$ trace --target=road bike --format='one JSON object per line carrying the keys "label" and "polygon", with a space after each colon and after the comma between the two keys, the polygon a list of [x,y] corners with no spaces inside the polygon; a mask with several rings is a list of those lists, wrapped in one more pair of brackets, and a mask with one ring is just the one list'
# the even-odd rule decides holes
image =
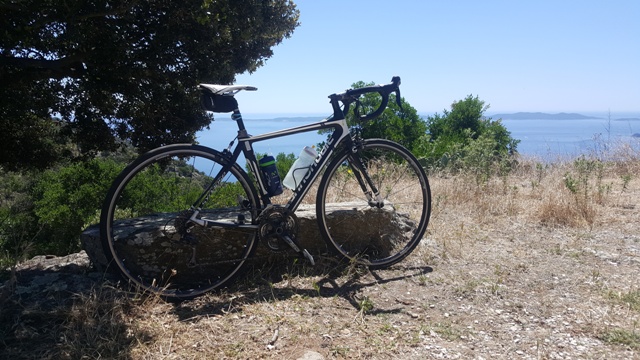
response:
{"label": "road bike", "polygon": [[[114,181],[105,199],[101,213],[101,238],[107,260],[129,281],[139,287],[167,298],[188,299],[225,286],[235,277],[252,258],[260,241],[273,252],[291,249],[314,265],[315,259],[299,242],[299,222],[295,212],[318,178],[315,206],[319,230],[329,249],[344,258],[374,268],[385,268],[406,258],[416,247],[426,232],[431,210],[431,195],[427,176],[415,156],[400,144],[384,139],[363,139],[359,130],[386,110],[391,93],[400,107],[400,77],[393,77],[391,83],[348,90],[328,96],[334,113],[318,122],[253,136],[246,129],[235,95],[239,92],[257,90],[254,86],[201,84],[202,103],[206,110],[221,113],[231,112],[238,129],[237,135],[222,152],[198,144],[178,144],[165,146],[149,151],[127,166]],[[327,138],[311,164],[290,171],[300,171],[292,188],[282,195],[290,200],[284,204],[272,204],[273,195],[283,191],[272,183],[279,180],[264,172],[253,148],[254,143],[312,131],[328,133]],[[361,95],[377,92],[381,99],[380,107],[368,114],[361,114]],[[353,104],[357,125],[349,126],[345,117]],[[247,170],[237,162],[242,154]]]}

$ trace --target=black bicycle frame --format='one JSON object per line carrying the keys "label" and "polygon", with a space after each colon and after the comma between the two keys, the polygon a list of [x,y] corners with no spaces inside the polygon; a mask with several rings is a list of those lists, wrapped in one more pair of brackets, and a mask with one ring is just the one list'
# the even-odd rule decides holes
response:
{"label": "black bicycle frame", "polygon": [[240,154],[243,154],[252,172],[255,176],[261,194],[261,200],[265,207],[271,204],[270,198],[266,192],[266,187],[263,181],[253,147],[253,143],[301,133],[326,129],[334,129],[317,157],[310,167],[305,176],[294,191],[294,195],[285,206],[288,210],[295,212],[304,197],[308,192],[312,184],[318,177],[321,169],[325,166],[338,145],[346,141],[346,146],[351,147],[352,141],[344,115],[338,119],[331,116],[319,122],[253,136],[248,134],[239,110],[235,110],[231,118],[238,123],[238,143],[231,153],[228,148],[223,154],[228,155],[226,164],[218,174],[209,187],[201,196],[192,208],[194,212],[190,220],[200,225],[210,227],[214,226],[225,227],[253,228],[257,225],[246,225],[227,222],[223,222],[197,218],[200,209],[200,204],[204,203],[213,189],[230,170],[239,158]]}

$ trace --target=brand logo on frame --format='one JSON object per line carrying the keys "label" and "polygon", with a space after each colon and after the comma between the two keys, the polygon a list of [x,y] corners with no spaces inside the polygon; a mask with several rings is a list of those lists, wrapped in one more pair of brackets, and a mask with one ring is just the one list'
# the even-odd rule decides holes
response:
{"label": "brand logo on frame", "polygon": [[324,155],[328,152],[333,149],[333,144],[335,140],[332,136],[327,141],[326,145],[325,145],[320,153],[310,167],[305,176],[296,190],[304,187],[309,180],[312,174],[318,166],[320,159],[324,158]]}

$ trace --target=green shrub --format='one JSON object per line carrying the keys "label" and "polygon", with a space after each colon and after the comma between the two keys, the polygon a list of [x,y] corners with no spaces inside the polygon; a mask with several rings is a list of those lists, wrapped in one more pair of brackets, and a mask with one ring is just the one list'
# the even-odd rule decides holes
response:
{"label": "green shrub", "polygon": [[76,163],[56,169],[47,170],[40,176],[33,189],[32,196],[34,200],[34,212],[43,231],[39,239],[37,246],[39,250],[56,254],[62,254],[79,250],[78,236],[87,225],[89,221],[94,221],[106,194],[113,180],[123,167],[112,160],[106,159],[94,159],[86,162]]}
{"label": "green shrub", "polygon": [[29,175],[10,172],[0,172],[0,269],[4,269],[23,256],[29,249],[34,237],[38,231],[37,219],[33,211],[33,203],[30,194],[30,190],[33,185],[33,177]]}
{"label": "green shrub", "polygon": [[488,109],[484,102],[470,95],[463,100],[452,103],[451,111],[445,110],[443,115],[436,114],[427,118],[427,134],[421,138],[421,141],[416,150],[416,155],[422,158],[422,163],[431,168],[445,168],[455,170],[469,170],[476,174],[480,180],[485,179],[492,174],[508,170],[511,156],[516,153],[519,140],[513,139],[510,133],[502,124],[500,120],[495,121],[484,116],[484,112]]}

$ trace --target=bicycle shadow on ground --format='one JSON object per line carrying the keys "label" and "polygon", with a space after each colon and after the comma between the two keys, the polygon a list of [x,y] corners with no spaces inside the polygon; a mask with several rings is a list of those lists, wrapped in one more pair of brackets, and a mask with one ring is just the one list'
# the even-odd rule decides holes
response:
{"label": "bicycle shadow on ground", "polygon": [[[0,358],[69,358],[98,357],[129,359],[133,357],[131,351],[137,341],[152,343],[158,335],[136,326],[132,326],[131,320],[139,310],[151,309],[165,302],[156,295],[145,294],[130,288],[113,275],[94,271],[84,256],[82,262],[74,258],[55,265],[46,265],[47,259],[37,261],[10,274],[3,272],[0,283]],[[188,301],[161,306],[158,310],[175,314],[180,321],[195,321],[201,317],[243,312],[246,307],[257,303],[285,301],[294,297],[323,298],[339,297],[345,299],[354,309],[357,315],[361,308],[360,295],[370,288],[422,276],[433,271],[432,267],[396,265],[388,269],[371,271],[365,268],[338,262],[333,258],[321,258],[315,267],[291,258],[282,259],[251,267],[228,288]],[[395,313],[402,312],[401,308],[382,309],[374,308],[366,314]]]}
{"label": "bicycle shadow on ground", "polygon": [[[358,297],[365,289],[414,278],[418,278],[432,272],[433,268],[426,266],[409,266],[398,264],[382,270],[370,270],[363,266],[356,266],[347,262],[339,262],[332,258],[321,258],[315,267],[296,261],[271,263],[249,269],[245,275],[237,279],[234,285],[216,294],[207,295],[193,300],[174,303],[174,312],[182,322],[210,315],[222,315],[232,313],[241,313],[244,307],[257,303],[285,301],[294,297],[313,298],[326,298],[339,297],[345,300],[357,311],[362,310],[362,299]],[[367,314],[396,313],[403,311],[401,307],[393,309],[373,309]]]}

